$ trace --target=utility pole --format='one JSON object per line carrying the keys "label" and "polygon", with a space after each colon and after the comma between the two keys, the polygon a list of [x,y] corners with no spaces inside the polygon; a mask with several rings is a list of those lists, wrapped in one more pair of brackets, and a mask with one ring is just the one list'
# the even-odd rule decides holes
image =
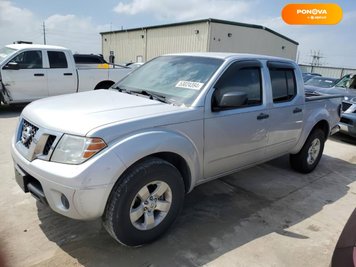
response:
{"label": "utility pole", "polygon": [[43,41],[46,46],[46,33],[45,22],[43,22],[43,33],[44,41]]}
{"label": "utility pole", "polygon": [[320,61],[321,57],[322,59],[323,57],[320,52],[320,49],[317,53],[316,51],[311,51],[312,62],[310,64],[312,68],[311,72],[313,72],[314,67],[320,66],[323,64]]}

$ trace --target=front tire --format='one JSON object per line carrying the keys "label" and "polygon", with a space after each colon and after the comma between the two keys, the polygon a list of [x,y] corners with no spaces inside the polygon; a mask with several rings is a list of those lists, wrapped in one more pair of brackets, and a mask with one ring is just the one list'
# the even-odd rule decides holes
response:
{"label": "front tire", "polygon": [[132,166],[128,170],[118,182],[113,189],[109,198],[103,220],[104,226],[111,236],[119,242],[128,246],[137,246],[151,242],[160,237],[173,223],[182,209],[185,193],[183,179],[177,169],[171,164],[158,158],[150,157]]}
{"label": "front tire", "polygon": [[299,172],[304,173],[309,173],[315,169],[319,162],[323,153],[324,146],[325,140],[325,133],[320,129],[314,129],[309,136],[306,141],[299,153],[290,155],[290,163],[293,169]]}

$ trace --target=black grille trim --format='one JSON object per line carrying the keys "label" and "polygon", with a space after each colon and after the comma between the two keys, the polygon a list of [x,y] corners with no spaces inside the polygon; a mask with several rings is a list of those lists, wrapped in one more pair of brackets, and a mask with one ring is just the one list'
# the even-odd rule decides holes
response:
{"label": "black grille trim", "polygon": [[57,137],[53,135],[49,135],[44,148],[42,154],[44,155],[48,155],[49,152],[56,138]]}

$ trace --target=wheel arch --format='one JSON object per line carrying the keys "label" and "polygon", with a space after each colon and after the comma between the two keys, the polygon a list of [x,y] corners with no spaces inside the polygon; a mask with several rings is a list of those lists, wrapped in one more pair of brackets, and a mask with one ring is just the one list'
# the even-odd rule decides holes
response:
{"label": "wheel arch", "polygon": [[177,168],[183,179],[186,193],[190,192],[196,183],[202,176],[202,159],[198,150],[193,141],[180,133],[162,129],[157,129],[143,133],[138,133],[132,136],[130,136],[120,141],[114,146],[113,150],[117,157],[121,160],[125,167],[125,170],[121,172],[113,183],[116,184],[125,173],[129,169],[140,161],[149,157],[154,157],[159,158],[168,162]]}
{"label": "wheel arch", "polygon": [[303,129],[303,131],[298,143],[295,147],[290,153],[293,154],[295,154],[299,152],[302,148],[307,139],[310,135],[315,129],[320,129],[324,132],[325,136],[325,141],[328,137],[330,132],[330,127],[328,121],[325,119],[319,119],[318,122],[313,125],[310,124],[309,127]]}
{"label": "wheel arch", "polygon": [[150,157],[156,157],[166,161],[173,165],[180,173],[183,179],[186,194],[190,191],[191,185],[191,172],[189,167],[185,159],[179,155],[175,153],[171,152],[160,152],[148,156],[145,158]]}

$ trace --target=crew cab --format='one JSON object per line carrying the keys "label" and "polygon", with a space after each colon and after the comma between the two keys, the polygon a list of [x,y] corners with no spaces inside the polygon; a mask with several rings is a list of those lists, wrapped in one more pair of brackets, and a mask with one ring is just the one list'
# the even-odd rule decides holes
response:
{"label": "crew cab", "polygon": [[108,88],[125,76],[132,70],[126,67],[118,67],[112,68],[107,64],[99,64],[90,67],[86,66],[79,68],[76,65],[72,54],[70,50],[62,47],[45,45],[25,44],[12,44],[0,49],[0,102],[8,104],[23,103],[50,96],[72,93],[91,90]]}
{"label": "crew cab", "polygon": [[102,218],[105,227],[116,240],[126,245],[135,246],[152,241],[162,235],[174,221],[182,208],[184,197],[197,185],[270,160],[290,153],[290,163],[294,169],[303,173],[312,172],[322,156],[325,140],[338,129],[341,100],[336,96],[305,96],[301,71],[296,63],[286,59],[256,55],[219,53],[186,53],[161,56],[144,64],[108,90],[100,90],[44,99],[31,103],[22,112],[17,129],[12,141],[12,156],[14,160],[16,179],[22,189],[48,205],[56,212],[71,218],[83,220]]}

